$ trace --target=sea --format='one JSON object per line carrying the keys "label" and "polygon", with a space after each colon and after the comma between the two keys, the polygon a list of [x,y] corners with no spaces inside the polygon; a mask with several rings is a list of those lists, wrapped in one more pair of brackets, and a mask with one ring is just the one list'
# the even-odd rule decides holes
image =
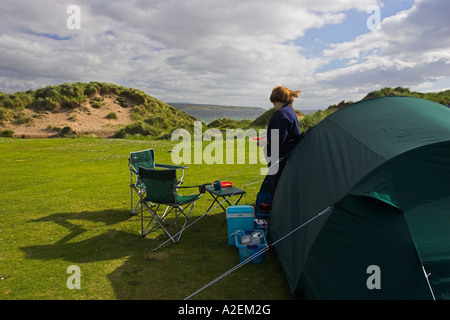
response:
{"label": "sea", "polygon": [[[213,105],[196,104],[180,103],[168,103],[172,106],[195,117],[200,120],[207,124],[217,119],[226,118],[238,120],[242,120],[246,119],[250,120],[254,120],[268,110],[257,107],[223,106]],[[316,112],[318,110],[298,110],[305,115],[311,114]]]}

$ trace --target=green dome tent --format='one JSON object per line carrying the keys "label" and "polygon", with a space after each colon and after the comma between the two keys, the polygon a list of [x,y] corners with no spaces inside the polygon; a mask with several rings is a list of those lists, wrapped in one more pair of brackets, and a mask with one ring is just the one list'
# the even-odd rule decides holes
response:
{"label": "green dome tent", "polygon": [[329,116],[308,132],[292,152],[278,184],[272,206],[269,235],[286,276],[292,293],[311,299],[450,299],[450,109],[431,101],[409,97],[383,97],[361,101],[345,107]]}

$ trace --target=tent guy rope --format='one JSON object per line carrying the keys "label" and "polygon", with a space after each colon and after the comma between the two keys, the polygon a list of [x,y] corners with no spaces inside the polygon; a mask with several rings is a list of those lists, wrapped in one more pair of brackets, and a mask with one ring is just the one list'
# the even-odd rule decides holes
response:
{"label": "tent guy rope", "polygon": [[331,205],[329,207],[323,210],[313,217],[288,233],[271,244],[265,247],[248,258],[241,262],[218,277],[201,288],[184,299],[187,300],[212,285],[224,278],[250,261],[269,250],[270,248],[294,233],[307,225],[319,217],[331,210],[335,206]]}

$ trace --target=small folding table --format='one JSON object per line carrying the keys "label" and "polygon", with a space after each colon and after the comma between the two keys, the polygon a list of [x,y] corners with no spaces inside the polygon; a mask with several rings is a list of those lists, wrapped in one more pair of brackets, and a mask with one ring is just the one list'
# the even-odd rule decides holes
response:
{"label": "small folding table", "polygon": [[231,197],[235,196],[239,196],[237,200],[234,205],[238,204],[242,197],[246,192],[243,190],[233,187],[229,187],[223,188],[220,190],[215,190],[214,186],[206,186],[206,190],[213,198],[214,199],[210,206],[206,212],[209,212],[216,202],[221,206],[224,211],[226,211],[226,208],[221,204],[225,201],[219,201],[220,199],[218,198],[223,198],[229,206],[233,205],[229,201]]}

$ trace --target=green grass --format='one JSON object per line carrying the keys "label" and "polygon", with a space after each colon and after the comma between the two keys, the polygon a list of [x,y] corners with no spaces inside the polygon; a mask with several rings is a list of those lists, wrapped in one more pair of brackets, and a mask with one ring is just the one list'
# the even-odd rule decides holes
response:
{"label": "green grass", "polygon": [[[0,138],[0,300],[40,299],[183,299],[240,263],[237,248],[228,246],[224,211],[216,209],[197,223],[200,228],[198,232],[191,228],[185,231],[179,244],[170,243],[156,251],[152,251],[168,238],[156,232],[143,239],[140,235],[140,217],[130,215],[130,200],[128,156],[131,151],[155,148],[156,162],[172,164],[170,151],[176,143],[171,141],[113,140],[90,138],[69,139],[65,138],[35,140]],[[290,299],[289,288],[273,249],[266,252],[264,263],[246,265],[196,295],[191,299]],[[255,182],[262,179],[258,176],[261,165],[251,166],[231,176],[235,171],[247,167],[249,163],[237,165],[219,165],[191,164],[185,174],[185,185],[204,183],[225,177],[239,187],[256,177]],[[69,290],[66,285],[69,275],[66,271],[72,264],[81,268],[81,290]],[[245,187],[246,194],[241,201],[242,204],[253,204],[260,185],[256,183]],[[193,215],[197,217],[205,212],[213,198],[205,193],[197,203]]]}

